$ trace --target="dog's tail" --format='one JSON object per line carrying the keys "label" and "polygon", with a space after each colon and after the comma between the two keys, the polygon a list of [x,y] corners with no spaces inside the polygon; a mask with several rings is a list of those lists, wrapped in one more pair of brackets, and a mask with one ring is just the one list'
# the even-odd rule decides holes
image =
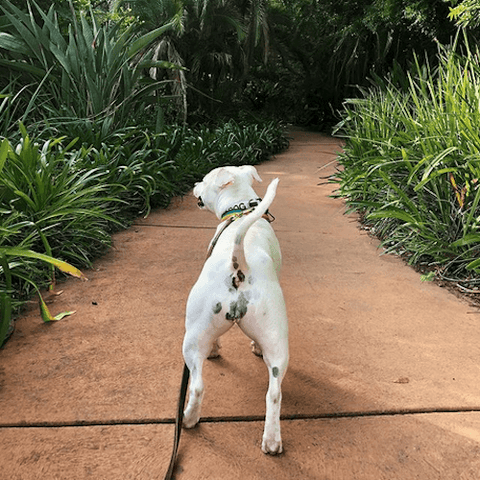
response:
{"label": "dog's tail", "polygon": [[279,179],[275,178],[269,185],[263,199],[255,209],[253,212],[245,216],[241,224],[236,233],[232,256],[232,262],[234,270],[236,270],[236,279],[234,276],[234,281],[242,282],[244,278],[244,272],[246,269],[246,263],[244,251],[244,239],[246,234],[250,227],[266,213],[273,201],[275,197]]}

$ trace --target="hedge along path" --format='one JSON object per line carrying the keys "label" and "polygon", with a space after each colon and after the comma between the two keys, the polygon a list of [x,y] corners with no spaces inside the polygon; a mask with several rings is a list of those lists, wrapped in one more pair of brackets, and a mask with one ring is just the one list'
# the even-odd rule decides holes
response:
{"label": "hedge along path", "polygon": [[[280,177],[279,190],[271,209],[284,258],[282,281],[290,322],[291,361],[283,386],[283,437],[285,454],[277,458],[264,456],[260,450],[267,376],[263,362],[250,353],[249,342],[237,328],[225,336],[220,358],[205,366],[204,421],[195,430],[183,432],[176,479],[408,478],[476,478],[479,470],[480,428],[479,335],[477,310],[433,284],[420,282],[420,276],[394,256],[381,256],[377,242],[359,229],[355,216],[345,216],[343,201],[329,197],[335,187],[321,184],[319,177],[333,172],[339,141],[319,134],[295,131],[289,150],[257,168],[265,183],[256,186],[261,197],[271,178]],[[168,209],[154,212],[128,230],[114,235],[114,247],[86,273],[89,282],[70,280],[62,285],[63,295],[48,299],[51,313],[76,309],[76,315],[52,324],[43,324],[35,307],[18,321],[15,334],[0,354],[0,434],[1,440],[0,479],[54,478],[144,479],[163,478],[171,451],[173,421],[182,368],[181,348],[186,298],[200,270],[217,222],[213,215],[198,210],[193,196],[175,200]]]}

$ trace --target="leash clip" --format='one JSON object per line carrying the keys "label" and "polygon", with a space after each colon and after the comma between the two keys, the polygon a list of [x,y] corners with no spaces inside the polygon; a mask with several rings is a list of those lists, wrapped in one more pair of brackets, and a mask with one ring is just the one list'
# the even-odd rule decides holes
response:
{"label": "leash clip", "polygon": [[272,223],[276,218],[267,210],[263,217],[270,223]]}

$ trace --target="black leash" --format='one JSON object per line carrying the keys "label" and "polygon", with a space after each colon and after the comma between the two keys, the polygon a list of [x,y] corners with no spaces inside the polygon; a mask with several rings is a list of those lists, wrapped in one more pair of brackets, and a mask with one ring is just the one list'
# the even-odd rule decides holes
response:
{"label": "black leash", "polygon": [[[184,368],[178,401],[177,412],[175,424],[175,430],[173,448],[169,466],[164,480],[172,480],[173,470],[174,472],[177,457],[183,421],[183,413],[186,397],[187,388],[190,374],[189,370],[186,364],[184,364]],[[207,259],[209,258],[219,238],[223,232],[235,219],[232,216],[225,224],[212,241],[207,253]]]}
{"label": "black leash", "polygon": [[171,480],[175,467],[180,439],[182,429],[183,417],[183,413],[185,402],[187,389],[190,373],[188,368],[185,363],[184,365],[182,380],[179,394],[177,410],[177,414],[175,424],[175,431],[174,438],[173,449],[170,462],[167,473],[166,472],[165,480]]}

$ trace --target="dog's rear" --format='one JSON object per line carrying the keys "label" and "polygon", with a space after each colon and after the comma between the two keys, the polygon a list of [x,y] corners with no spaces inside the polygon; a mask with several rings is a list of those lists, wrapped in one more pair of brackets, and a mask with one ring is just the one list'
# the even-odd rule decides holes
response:
{"label": "dog's rear", "polygon": [[[186,330],[183,349],[185,361],[191,373],[189,402],[184,414],[184,424],[187,428],[195,426],[200,416],[200,408],[204,391],[202,375],[203,362],[212,353],[217,354],[217,339],[236,323],[257,345],[256,354],[261,352],[269,373],[269,387],[266,399],[266,416],[262,447],[265,453],[277,454],[282,452],[280,428],[281,383],[288,364],[288,325],[284,299],[278,280],[280,257],[278,242],[271,227],[265,220],[259,221],[269,208],[275,197],[278,178],[270,183],[264,198],[252,212],[231,223],[214,248],[189,296],[187,303]],[[244,202],[247,198],[256,199],[257,195],[251,187],[253,178],[260,180],[254,167],[229,167],[212,171],[194,191],[197,197],[202,196],[202,205],[216,214],[218,218],[222,218],[225,205],[235,205]]]}

